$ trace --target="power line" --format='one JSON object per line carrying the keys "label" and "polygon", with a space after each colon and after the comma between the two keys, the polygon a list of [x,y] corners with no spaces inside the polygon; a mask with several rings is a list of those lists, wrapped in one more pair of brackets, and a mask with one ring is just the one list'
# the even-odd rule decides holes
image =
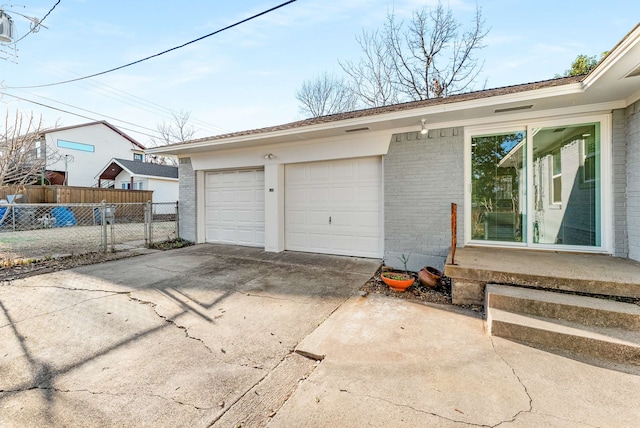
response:
{"label": "power line", "polygon": [[[21,90],[19,90],[33,96],[35,96],[42,99],[60,104],[64,106],[73,108],[87,113],[96,114],[104,117],[110,119],[123,123],[138,127],[152,132],[158,132],[156,130],[149,128],[111,116],[106,115],[101,113],[85,109],[84,108],[69,104],[56,100],[36,94]],[[17,96],[5,92],[4,94],[15,98],[19,98]]]}
{"label": "power line", "polygon": [[[92,117],[86,116],[66,110],[55,107],[42,103],[13,95],[5,92],[3,94],[14,98],[50,109],[68,114],[89,120],[94,121],[100,121],[103,119],[97,119]],[[149,134],[142,132],[129,128],[118,126],[118,128],[143,135],[153,138],[157,138],[159,136]]]}
{"label": "power line", "polygon": [[[162,117],[169,120],[173,120],[175,115],[182,113],[143,98],[107,84],[96,79],[77,82],[73,83],[83,86],[88,90],[101,96],[109,98],[122,103]],[[231,131],[215,124],[190,116],[189,121],[195,125],[200,130],[214,133],[227,132]],[[55,64],[51,64],[37,59],[35,60],[47,67],[55,69],[58,73],[61,70],[67,73],[78,75],[77,73]],[[28,93],[26,91],[19,90]]]}
{"label": "power line", "polygon": [[298,0],[290,0],[283,3],[245,19],[213,32],[175,47],[166,50],[139,60],[127,64],[94,74],[78,78],[54,83],[40,85],[16,87],[6,87],[9,89],[27,89],[47,87],[65,84],[103,75],[115,71],[131,66],[182,48],[237,26],[264,15],[297,1]]}
{"label": "power line", "polygon": [[17,12],[12,12],[20,15],[25,17],[30,20],[33,24],[30,29],[30,31],[11,44],[15,45],[19,42],[25,38],[30,34],[38,31],[41,24],[53,11],[62,0],[58,0],[52,7],[45,15],[42,19],[38,20],[34,18],[30,18]]}

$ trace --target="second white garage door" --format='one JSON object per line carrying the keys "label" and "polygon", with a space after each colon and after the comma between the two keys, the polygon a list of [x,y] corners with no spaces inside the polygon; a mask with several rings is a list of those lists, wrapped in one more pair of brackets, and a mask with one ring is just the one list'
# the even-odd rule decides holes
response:
{"label": "second white garage door", "polygon": [[265,242],[264,233],[264,171],[258,169],[248,170],[218,171],[206,173],[205,188],[205,203],[206,215],[205,224],[206,242],[232,244],[263,247]]}
{"label": "second white garage door", "polygon": [[343,160],[285,165],[285,236],[286,248],[290,250],[378,258],[382,257],[383,248],[382,239],[382,166],[380,157],[371,157]]}

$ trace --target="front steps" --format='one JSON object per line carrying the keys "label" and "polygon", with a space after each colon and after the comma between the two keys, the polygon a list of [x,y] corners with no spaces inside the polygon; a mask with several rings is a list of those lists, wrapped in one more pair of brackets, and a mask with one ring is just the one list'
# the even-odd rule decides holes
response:
{"label": "front steps", "polygon": [[591,361],[600,361],[633,366],[640,369],[640,306],[635,304],[542,290],[492,284],[487,284],[485,292],[485,308],[488,334],[504,338],[545,350],[563,353],[576,357],[582,357]]}

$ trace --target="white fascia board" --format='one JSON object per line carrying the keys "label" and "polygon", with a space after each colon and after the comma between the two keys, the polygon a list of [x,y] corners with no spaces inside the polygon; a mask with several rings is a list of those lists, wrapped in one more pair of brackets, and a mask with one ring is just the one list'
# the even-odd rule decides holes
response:
{"label": "white fascia board", "polygon": [[136,178],[144,178],[156,180],[171,181],[178,182],[179,180],[178,178],[164,177],[148,175],[135,175]]}
{"label": "white fascia board", "polygon": [[[344,134],[344,128],[366,126],[378,122],[415,117],[426,116],[439,113],[453,112],[477,108],[514,103],[531,102],[536,99],[556,97],[560,96],[578,94],[584,92],[581,82],[553,87],[546,88],[457,102],[441,104],[419,108],[410,109],[319,124],[304,126],[269,132],[235,136],[224,139],[204,141],[196,143],[189,143],[182,145],[157,147],[146,151],[148,153],[169,153],[178,155],[188,153],[193,150],[210,147],[214,150],[220,150],[219,147],[227,147],[232,148],[234,144],[261,140],[295,136],[301,140],[314,137],[306,137],[305,134],[315,132],[337,130],[336,136]],[[417,124],[415,129],[419,130]]]}
{"label": "white fascia board", "polygon": [[569,117],[573,117],[577,115],[597,115],[609,113],[615,109],[625,108],[627,104],[623,101],[612,102],[597,104],[588,104],[580,106],[527,112],[520,112],[507,115],[501,115],[489,117],[487,116],[475,119],[471,119],[436,123],[431,124],[430,129],[436,129],[456,127],[470,127],[485,126],[489,128],[498,125],[508,125],[520,122],[526,122]]}
{"label": "white fascia board", "polygon": [[612,51],[608,53],[604,60],[589,74],[587,75],[582,84],[585,90],[586,90],[598,81],[603,76],[623,57],[640,42],[640,25],[638,25],[626,38],[621,41],[619,45],[615,47]]}

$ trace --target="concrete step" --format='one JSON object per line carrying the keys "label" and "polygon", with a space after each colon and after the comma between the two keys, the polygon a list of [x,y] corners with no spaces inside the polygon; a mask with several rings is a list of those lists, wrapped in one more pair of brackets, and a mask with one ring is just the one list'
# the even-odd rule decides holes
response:
{"label": "concrete step", "polygon": [[500,337],[540,349],[555,351],[562,351],[577,355],[624,364],[640,366],[640,333],[621,329],[597,327],[586,328],[579,323],[557,322],[528,315],[516,314],[499,310],[493,310],[491,318],[491,334]]}
{"label": "concrete step", "polygon": [[527,288],[489,284],[486,288],[485,294],[486,298],[485,307],[558,320],[564,320],[583,324],[589,326],[618,328],[635,331],[640,331],[640,306],[617,301]]}
{"label": "concrete step", "polygon": [[593,359],[640,366],[640,305],[553,292],[490,284],[486,289],[486,300],[485,305],[488,333],[544,350],[558,351]]}

